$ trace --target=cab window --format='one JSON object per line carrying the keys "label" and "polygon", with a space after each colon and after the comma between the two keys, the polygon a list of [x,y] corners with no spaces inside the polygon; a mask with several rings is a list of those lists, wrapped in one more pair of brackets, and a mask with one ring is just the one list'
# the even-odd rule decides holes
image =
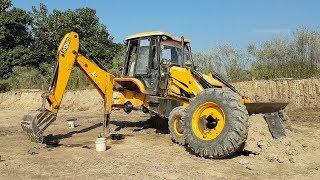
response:
{"label": "cab window", "polygon": [[136,70],[136,74],[147,74],[148,72],[149,56],[150,44],[150,40],[148,39],[141,39],[139,43],[138,54],[137,59]]}
{"label": "cab window", "polygon": [[187,47],[184,48],[184,58],[182,58],[182,52],[181,43],[175,41],[169,40],[165,40],[167,41],[162,41],[161,46],[161,59],[166,61],[170,61],[171,63],[172,64],[180,66],[184,66],[185,63],[183,63],[189,59],[189,53]]}
{"label": "cab window", "polygon": [[129,49],[128,60],[127,68],[126,73],[128,76],[143,75],[147,74],[148,72],[150,48],[150,40],[148,39],[139,39],[141,40],[137,40],[131,41]]}

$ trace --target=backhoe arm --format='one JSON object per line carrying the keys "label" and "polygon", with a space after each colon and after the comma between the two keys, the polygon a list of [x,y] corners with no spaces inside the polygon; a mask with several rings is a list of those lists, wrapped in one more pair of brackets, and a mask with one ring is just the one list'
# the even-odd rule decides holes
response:
{"label": "backhoe arm", "polygon": [[[79,67],[85,74],[97,89],[104,100],[105,113],[104,120],[104,127],[107,132],[109,131],[108,129],[109,119],[111,111],[113,90],[113,82],[114,76],[106,71],[102,66],[88,59],[79,53],[79,38],[78,34],[74,32],[69,32],[71,33],[66,34],[61,42],[57,52],[57,61],[55,70],[52,82],[48,92],[43,94],[43,104],[40,113],[33,118],[29,116],[25,116],[22,122],[22,127],[28,134],[31,140],[41,142],[44,140],[42,134],[45,129],[56,119],[56,115],[60,107],[66,87],[70,78],[72,70],[75,65]],[[48,101],[49,107],[47,110],[46,105]]]}

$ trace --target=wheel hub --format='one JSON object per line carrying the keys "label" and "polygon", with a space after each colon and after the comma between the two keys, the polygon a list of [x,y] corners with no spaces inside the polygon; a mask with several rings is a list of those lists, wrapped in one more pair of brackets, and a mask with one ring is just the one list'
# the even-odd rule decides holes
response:
{"label": "wheel hub", "polygon": [[203,140],[212,140],[216,138],[222,131],[224,127],[225,123],[225,117],[223,112],[221,108],[216,104],[212,102],[208,102],[198,107],[193,116],[192,121],[192,128],[195,135],[199,138]]}
{"label": "wheel hub", "polygon": [[214,117],[211,115],[207,116],[200,117],[201,128],[203,129],[210,130],[214,130],[216,127],[218,123],[218,119]]}
{"label": "wheel hub", "polygon": [[182,123],[182,121],[180,117],[176,117],[174,120],[174,129],[176,134],[180,136],[184,135],[183,134]]}

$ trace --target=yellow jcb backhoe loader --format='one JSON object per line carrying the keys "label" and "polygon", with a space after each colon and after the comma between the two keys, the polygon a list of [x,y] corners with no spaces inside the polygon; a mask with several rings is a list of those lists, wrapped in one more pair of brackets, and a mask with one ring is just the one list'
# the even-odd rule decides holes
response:
{"label": "yellow jcb backhoe loader", "polygon": [[80,40],[77,33],[71,32],[65,35],[57,51],[57,60],[52,81],[48,92],[43,94],[43,104],[40,112],[34,117],[28,115],[24,116],[21,124],[23,129],[32,141],[43,142],[43,132],[56,118],[73,67],[77,66],[83,71],[104,99],[104,132],[109,133],[109,124],[110,114],[113,107],[123,108],[125,112],[129,113],[133,110],[140,110],[153,116],[168,118],[169,128],[172,140],[179,144],[187,146],[197,154],[203,157],[216,158],[228,157],[243,147],[247,138],[248,130],[248,116],[255,113],[264,113],[272,134],[275,138],[285,135],[281,123],[283,115],[282,111],[288,103],[254,103],[248,98],[240,95],[235,88],[216,73],[204,74],[198,71],[192,60],[190,43],[188,39],[174,37],[167,33],[155,31],[135,34],[126,38],[125,43],[127,48],[125,61],[121,77],[116,78],[111,74],[95,59],[89,60],[79,52]]}

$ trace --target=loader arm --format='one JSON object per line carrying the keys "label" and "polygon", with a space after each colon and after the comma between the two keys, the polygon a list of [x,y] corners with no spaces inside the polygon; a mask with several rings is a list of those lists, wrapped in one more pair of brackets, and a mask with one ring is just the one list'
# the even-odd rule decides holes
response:
{"label": "loader arm", "polygon": [[[42,133],[55,119],[61,104],[65,90],[71,75],[72,70],[74,66],[78,66],[82,70],[92,83],[98,91],[104,100],[104,105],[105,109],[104,116],[104,127],[108,132],[108,127],[111,110],[112,102],[113,90],[114,76],[106,71],[103,67],[96,62],[88,59],[84,56],[79,53],[79,45],[80,43],[78,34],[74,32],[69,32],[71,33],[66,34],[61,42],[57,52],[57,61],[55,70],[52,82],[48,92],[43,94],[43,104],[39,114],[32,118],[30,116],[26,116],[22,122],[22,127],[27,133],[31,140],[39,142],[43,141]],[[45,108],[47,103],[49,103],[49,108]]]}

